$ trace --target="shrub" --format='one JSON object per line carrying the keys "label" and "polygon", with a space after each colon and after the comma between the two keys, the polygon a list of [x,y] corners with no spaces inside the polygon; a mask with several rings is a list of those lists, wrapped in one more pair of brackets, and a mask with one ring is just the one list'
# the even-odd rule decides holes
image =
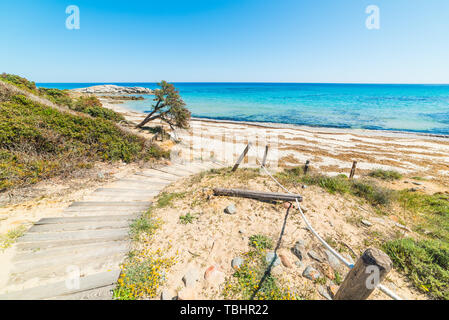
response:
{"label": "shrub", "polygon": [[388,181],[401,179],[403,175],[398,172],[393,170],[389,170],[377,169],[372,171],[368,174],[371,177],[378,178],[384,180],[388,180]]}
{"label": "shrub", "polygon": [[449,300],[449,248],[448,244],[437,240],[419,241],[407,238],[388,242],[383,246],[386,252],[391,258],[395,266],[407,275],[417,289],[428,294],[433,298]]}
{"label": "shrub", "polygon": [[249,245],[257,249],[271,249],[273,248],[273,244],[272,239],[264,235],[261,235],[257,234],[259,235],[252,235],[249,239]]}

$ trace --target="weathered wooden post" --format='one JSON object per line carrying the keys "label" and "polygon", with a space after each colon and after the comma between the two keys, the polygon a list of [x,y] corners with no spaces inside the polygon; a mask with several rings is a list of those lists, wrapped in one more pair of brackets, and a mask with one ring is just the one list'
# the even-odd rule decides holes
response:
{"label": "weathered wooden post", "polygon": [[251,141],[246,147],[243,152],[240,156],[232,169],[232,172],[236,171],[240,164],[241,163],[248,152],[250,147],[252,146]]}
{"label": "weathered wooden post", "polygon": [[383,281],[392,268],[392,262],[388,255],[379,249],[369,247],[357,261],[344,280],[334,298],[336,300],[366,300],[379,284]]}
{"label": "weathered wooden post", "polygon": [[269,147],[269,145],[266,145],[264,154],[262,163],[262,167],[265,167],[266,163],[267,156]]}
{"label": "weathered wooden post", "polygon": [[356,168],[357,162],[358,161],[353,161],[353,163],[350,173],[349,177],[351,180],[354,176]]}
{"label": "weathered wooden post", "polygon": [[309,167],[310,162],[308,159],[305,164],[304,170],[304,174],[307,174]]}

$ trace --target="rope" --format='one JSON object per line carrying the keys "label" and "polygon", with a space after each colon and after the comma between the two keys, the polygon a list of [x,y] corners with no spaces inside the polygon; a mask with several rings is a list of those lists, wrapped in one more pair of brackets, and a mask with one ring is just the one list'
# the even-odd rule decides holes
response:
{"label": "rope", "polygon": [[[321,238],[311,225],[304,214],[297,198],[295,198],[298,209],[302,218],[307,226],[308,230],[323,244],[326,248],[346,266],[351,269],[355,266],[350,263],[335,250],[323,239]],[[287,189],[267,170],[265,166],[260,163],[260,162],[257,156],[256,160],[259,164],[264,170],[266,174],[270,176],[271,179],[275,182],[286,192],[290,194],[294,194]],[[381,284],[378,284],[377,288],[395,300],[402,300],[402,298]]]}

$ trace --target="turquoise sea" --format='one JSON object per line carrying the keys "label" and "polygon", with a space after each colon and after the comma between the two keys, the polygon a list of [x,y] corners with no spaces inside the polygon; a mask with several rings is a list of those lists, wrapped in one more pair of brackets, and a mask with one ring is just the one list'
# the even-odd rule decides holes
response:
{"label": "turquoise sea", "polygon": [[[390,130],[416,132],[444,135],[449,135],[449,85],[402,85],[358,84],[305,84],[283,83],[174,83],[194,117],[240,121],[280,123],[324,127],[372,129],[377,130]],[[114,84],[124,86],[140,86],[155,89],[157,83],[41,83],[37,86],[65,89],[78,88],[101,84]],[[148,99],[137,101],[126,102],[127,108],[144,112],[150,110],[153,96],[144,96]]]}

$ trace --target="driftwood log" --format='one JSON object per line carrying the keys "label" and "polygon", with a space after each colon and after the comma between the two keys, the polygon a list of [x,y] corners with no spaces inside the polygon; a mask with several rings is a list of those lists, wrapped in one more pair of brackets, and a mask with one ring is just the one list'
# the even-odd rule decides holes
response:
{"label": "driftwood log", "polygon": [[219,196],[224,196],[239,197],[259,200],[264,201],[295,201],[296,198],[298,201],[302,201],[302,196],[298,194],[275,193],[271,192],[263,192],[246,190],[238,189],[231,189],[213,188],[214,195]]}

